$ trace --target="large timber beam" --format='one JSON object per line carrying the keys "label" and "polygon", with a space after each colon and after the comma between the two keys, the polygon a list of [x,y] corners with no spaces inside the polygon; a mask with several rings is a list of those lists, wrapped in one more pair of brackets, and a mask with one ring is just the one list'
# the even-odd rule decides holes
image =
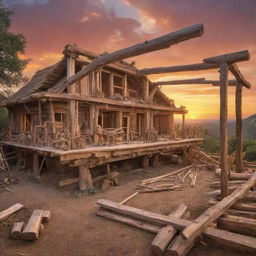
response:
{"label": "large timber beam", "polygon": [[250,87],[251,89],[251,84],[247,81],[240,71],[237,65],[235,64],[231,64],[230,66],[229,64],[229,69],[230,71],[235,77],[238,83],[240,83],[244,86],[249,89]]}
{"label": "large timber beam", "polygon": [[140,43],[124,49],[119,50],[115,52],[109,54],[103,55],[96,59],[83,69],[70,78],[65,85],[66,86],[73,84],[84,76],[104,65],[108,64],[115,61],[125,59],[131,57],[137,56],[142,54],[159,50],[168,48],[172,45],[190,39],[203,35],[203,24],[198,24],[193,26],[182,29],[172,33],[167,34],[161,37]]}
{"label": "large timber beam", "polygon": [[195,63],[197,64],[193,64],[174,66],[159,67],[151,68],[146,68],[139,71],[142,75],[157,74],[167,73],[178,72],[193,71],[206,70],[213,69],[217,69],[219,68],[219,64],[217,63]]}
{"label": "large timber beam", "polygon": [[237,62],[243,61],[247,61],[250,59],[250,55],[247,49],[243,51],[235,52],[221,55],[207,58],[203,60],[204,62],[209,63],[226,63],[231,64]]}

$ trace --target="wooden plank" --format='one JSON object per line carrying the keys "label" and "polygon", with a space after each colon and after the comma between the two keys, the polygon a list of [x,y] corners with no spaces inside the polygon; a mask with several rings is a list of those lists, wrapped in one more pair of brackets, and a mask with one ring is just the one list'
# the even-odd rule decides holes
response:
{"label": "wooden plank", "polygon": [[23,221],[21,222],[15,222],[13,225],[13,227],[10,233],[10,238],[17,240],[20,240],[22,238],[21,234],[24,223]]}
{"label": "wooden plank", "polygon": [[136,192],[132,194],[120,202],[120,204],[124,204],[128,201],[135,197],[135,196],[139,194],[139,192]]}
{"label": "wooden plank", "polygon": [[236,87],[235,101],[236,119],[236,153],[235,166],[236,172],[243,172],[244,170],[242,161],[243,145],[242,126],[242,85],[239,81]]}
{"label": "wooden plank", "polygon": [[4,220],[5,219],[16,212],[22,209],[23,207],[24,209],[24,205],[20,204],[21,203],[17,203],[12,206],[0,212],[0,221]]}
{"label": "wooden plank", "polygon": [[238,210],[234,209],[230,209],[225,212],[230,215],[241,216],[248,218],[252,218],[256,219],[256,212],[250,211]]}
{"label": "wooden plank", "polygon": [[251,84],[247,81],[240,71],[237,65],[235,64],[231,64],[230,66],[229,64],[229,69],[231,72],[235,77],[238,82],[239,83],[243,85],[244,86],[249,89],[250,87],[251,89]]}
{"label": "wooden plank", "polygon": [[197,78],[195,79],[176,80],[164,81],[153,82],[152,85],[160,86],[165,85],[178,85],[195,84],[205,81],[205,78]]}
{"label": "wooden plank", "polygon": [[217,227],[224,230],[237,233],[256,237],[256,220],[254,219],[243,217],[229,215],[225,215],[225,216],[218,219],[217,222]]}
{"label": "wooden plank", "polygon": [[243,50],[245,51],[234,52],[217,56],[207,58],[203,60],[204,62],[209,63],[227,63],[231,64],[235,62],[243,61],[247,61],[250,59],[250,55],[248,51],[249,50]]}
{"label": "wooden plank", "polygon": [[42,219],[42,223],[49,223],[49,222],[51,218],[52,217],[51,212],[50,210],[43,210]]}
{"label": "wooden plank", "polygon": [[227,63],[221,63],[220,66],[220,149],[220,157],[221,179],[221,187],[222,197],[224,197],[228,195],[228,164],[227,160],[228,156],[228,130],[227,125],[228,103],[228,67]]}
{"label": "wooden plank", "polygon": [[115,61],[124,59],[136,56],[157,50],[169,48],[172,45],[190,39],[203,35],[203,24],[198,24],[193,26],[168,34],[158,38],[140,43],[124,49],[119,50],[115,52],[108,54],[102,55],[92,62],[84,69],[75,74],[72,78],[68,79],[66,86],[74,83],[86,75],[90,73],[100,67]]}
{"label": "wooden plank", "polygon": [[[159,231],[154,239],[151,244],[151,250],[152,254],[157,256],[161,256],[177,232],[177,230],[173,227],[170,225],[168,225],[164,227]],[[182,204],[178,206],[178,207],[175,211],[168,215],[168,216],[172,217],[181,218],[184,216],[187,211],[188,207],[183,203]]]}
{"label": "wooden plank", "polygon": [[246,253],[252,253],[253,256],[256,252],[256,238],[248,236],[238,234],[226,231],[213,228],[207,228],[204,233],[204,239],[207,243],[211,244],[215,247],[220,247],[225,249],[228,248],[233,249],[237,252],[241,252],[242,254],[240,255],[246,255]]}
{"label": "wooden plank", "polygon": [[247,180],[253,175],[250,173],[231,173],[229,177],[230,180]]}
{"label": "wooden plank", "polygon": [[64,179],[59,181],[58,186],[61,187],[67,186],[73,184],[78,183],[79,179],[78,177],[73,177],[75,178],[70,178]]}
{"label": "wooden plank", "polygon": [[195,63],[197,64],[193,64],[174,66],[159,67],[151,68],[146,68],[139,71],[140,73],[144,75],[155,74],[169,73],[176,72],[191,71],[204,70],[215,69],[219,68],[219,64],[217,63]]}
{"label": "wooden plank", "polygon": [[41,210],[37,209],[39,210],[34,210],[27,224],[22,233],[22,239],[25,240],[37,240],[39,236],[40,227],[42,222],[42,220],[43,210]]}
{"label": "wooden plank", "polygon": [[239,188],[236,190],[231,194],[223,199],[215,205],[209,208],[198,217],[195,221],[195,223],[190,226],[186,228],[182,231],[182,235],[185,239],[189,239],[191,240],[195,238],[202,233],[203,229],[212,222],[216,220],[219,217],[229,208],[246,194],[250,189],[256,185],[256,171],[249,180]]}
{"label": "wooden plank", "polygon": [[113,202],[109,200],[108,200],[101,199],[96,202],[103,208],[106,209],[113,211],[117,213],[126,214],[124,215],[130,216],[144,220],[149,221],[152,223],[159,225],[172,225],[179,230],[181,230],[186,227],[193,223],[192,221],[184,220],[155,213],[125,205]]}

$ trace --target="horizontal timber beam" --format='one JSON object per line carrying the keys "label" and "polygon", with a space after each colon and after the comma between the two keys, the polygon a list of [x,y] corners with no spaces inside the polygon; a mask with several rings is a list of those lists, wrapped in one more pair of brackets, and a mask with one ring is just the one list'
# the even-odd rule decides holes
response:
{"label": "horizontal timber beam", "polygon": [[66,82],[65,87],[74,83],[86,75],[97,69],[102,66],[110,63],[115,61],[124,59],[159,50],[168,48],[172,45],[190,39],[203,35],[203,24],[198,24],[193,26],[185,28],[175,32],[164,35],[164,36],[140,43],[124,49],[119,50],[115,52],[101,56],[96,59],[86,67],[77,73]]}
{"label": "horizontal timber beam", "polygon": [[193,64],[174,66],[159,67],[151,68],[146,68],[139,71],[141,75],[157,74],[166,73],[179,72],[192,71],[196,71],[213,69],[217,69],[219,68],[219,64],[217,63],[195,63],[197,64]]}
{"label": "horizontal timber beam", "polygon": [[247,49],[243,51],[235,52],[221,55],[207,58],[206,57],[203,61],[207,63],[222,63],[224,62],[230,64],[237,62],[243,61],[247,61],[250,59],[250,55]]}

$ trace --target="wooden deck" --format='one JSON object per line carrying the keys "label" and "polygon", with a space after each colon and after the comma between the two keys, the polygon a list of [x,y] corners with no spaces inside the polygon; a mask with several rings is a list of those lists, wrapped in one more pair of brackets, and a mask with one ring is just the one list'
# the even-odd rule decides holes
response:
{"label": "wooden deck", "polygon": [[41,155],[46,155],[52,157],[59,158],[62,164],[68,164],[72,166],[77,166],[82,165],[84,161],[88,161],[90,158],[90,165],[94,166],[110,162],[113,162],[142,156],[162,153],[166,153],[170,151],[186,148],[192,145],[197,145],[201,143],[203,139],[198,138],[194,139],[190,139],[170,140],[159,142],[150,143],[140,142],[135,142],[127,144],[112,145],[106,146],[89,146],[85,148],[81,149],[71,150],[66,151],[60,150],[50,147],[43,147],[27,145],[20,144],[4,141],[2,144],[22,150],[35,152],[35,151]]}

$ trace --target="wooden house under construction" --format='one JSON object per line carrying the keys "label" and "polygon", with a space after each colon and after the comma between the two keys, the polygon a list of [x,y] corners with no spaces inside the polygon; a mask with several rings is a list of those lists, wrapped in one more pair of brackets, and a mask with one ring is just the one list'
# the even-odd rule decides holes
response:
{"label": "wooden house under construction", "polygon": [[[113,59],[111,54],[98,55],[73,45],[67,45],[64,50],[64,56],[58,63],[37,72],[32,78],[30,82],[1,104],[9,109],[10,123],[2,141],[4,145],[15,149],[19,159],[33,159],[33,161],[27,161],[26,165],[33,163],[33,173],[36,179],[40,177],[40,171],[44,160],[48,168],[59,166],[80,167],[80,172],[87,172],[90,177],[89,169],[104,164],[134,158],[141,158],[143,165],[147,166],[150,162],[157,163],[159,155],[178,150],[200,143],[201,139],[195,138],[199,135],[195,132],[185,136],[185,115],[187,111],[184,106],[176,107],[173,101],[161,92],[158,85],[153,83],[135,67],[133,63],[129,64],[121,59],[168,47],[173,44],[202,34],[202,26],[198,25],[119,51]],[[174,114],[183,114],[183,120],[180,131],[174,128]],[[82,74],[89,68],[89,73]]]}

